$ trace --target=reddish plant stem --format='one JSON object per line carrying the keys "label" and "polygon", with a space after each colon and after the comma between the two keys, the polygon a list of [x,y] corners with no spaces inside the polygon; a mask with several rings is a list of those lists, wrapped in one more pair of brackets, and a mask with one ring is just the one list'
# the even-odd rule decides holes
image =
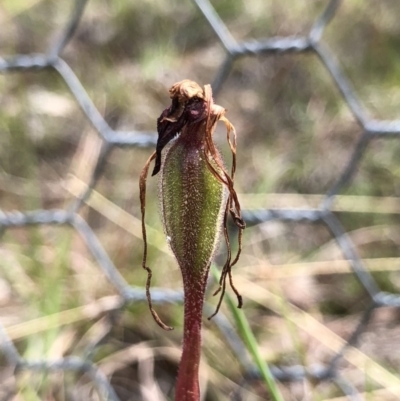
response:
{"label": "reddish plant stem", "polygon": [[184,285],[184,322],[183,349],[176,386],[175,401],[200,401],[199,374],[199,370],[201,351],[201,340],[202,312],[208,272],[202,277],[189,269],[182,269]]}

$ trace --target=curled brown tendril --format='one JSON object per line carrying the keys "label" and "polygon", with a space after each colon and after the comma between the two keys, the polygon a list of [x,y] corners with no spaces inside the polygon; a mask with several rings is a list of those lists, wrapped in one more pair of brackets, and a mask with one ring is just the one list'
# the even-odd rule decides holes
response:
{"label": "curled brown tendril", "polygon": [[[215,312],[209,319],[218,314],[226,289],[226,281],[229,277],[229,283],[238,300],[238,307],[242,308],[242,298],[233,283],[231,269],[239,259],[242,248],[242,237],[245,224],[242,218],[240,204],[234,186],[234,179],[236,168],[236,133],[234,127],[224,116],[226,109],[213,103],[211,85],[205,85],[203,89],[193,81],[183,80],[172,86],[170,90],[171,106],[163,111],[157,121],[158,138],[156,150],[147,161],[140,176],[140,197],[142,220],[142,229],[144,244],[144,250],[142,266],[147,272],[148,276],[146,286],[146,292],[150,310],[155,320],[163,329],[171,330],[172,328],[164,324],[155,311],[152,305],[150,290],[152,271],[146,264],[147,258],[147,241],[145,223],[146,182],[150,164],[155,158],[155,164],[152,176],[156,175],[160,170],[162,161],[161,154],[163,149],[172,139],[183,131],[190,129],[191,125],[205,120],[201,126],[204,131],[203,150],[207,166],[213,176],[227,188],[228,196],[223,218],[223,233],[227,249],[227,259],[222,270],[218,288],[214,295],[221,293]],[[232,155],[232,166],[230,175],[226,169],[213,141],[213,134],[218,121],[223,121],[227,131],[227,139]],[[234,259],[232,260],[231,246],[227,227],[229,214],[238,228],[238,250]]]}

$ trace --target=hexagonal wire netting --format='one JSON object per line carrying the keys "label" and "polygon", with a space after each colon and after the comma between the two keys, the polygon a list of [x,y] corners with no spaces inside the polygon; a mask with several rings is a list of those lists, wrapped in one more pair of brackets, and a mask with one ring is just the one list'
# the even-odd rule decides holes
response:
{"label": "hexagonal wire netting", "polygon": [[[364,312],[360,322],[347,340],[326,366],[314,367],[293,366],[288,368],[272,367],[272,373],[280,381],[299,381],[307,377],[319,380],[333,380],[350,400],[363,399],[353,385],[341,375],[338,364],[348,349],[354,346],[363,332],[374,310],[386,306],[400,307],[400,295],[382,292],[359,256],[351,240],[332,210],[333,201],[340,190],[349,183],[369,142],[376,138],[400,136],[400,121],[387,121],[370,119],[332,53],[320,39],[325,28],[334,16],[340,2],[336,0],[329,1],[323,13],[319,16],[307,36],[274,37],[263,40],[237,43],[208,0],[194,0],[226,50],[226,56],[212,84],[214,95],[218,93],[236,60],[244,56],[276,54],[314,52],[330,74],[348,107],[363,130],[350,159],[334,185],[329,189],[319,207],[314,209],[267,209],[255,211],[244,211],[243,216],[249,226],[272,220],[319,223],[324,224],[329,230],[349,262],[354,273],[369,295],[370,305]],[[131,287],[119,273],[87,222],[78,215],[79,210],[88,198],[100,175],[103,164],[113,147],[150,147],[156,143],[156,134],[144,132],[123,132],[112,130],[92,102],[75,74],[61,56],[62,51],[74,34],[88,0],[76,0],[73,12],[60,38],[43,54],[16,55],[0,58],[0,72],[5,73],[12,71],[22,73],[27,70],[54,69],[66,83],[81,108],[102,139],[102,149],[88,187],[73,202],[67,209],[4,212],[0,210],[0,232],[16,227],[35,225],[69,225],[79,232],[103,272],[119,293],[121,301],[113,307],[116,311],[128,303],[145,300],[145,290]],[[41,371],[71,371],[87,373],[103,398],[115,401],[119,399],[107,378],[89,358],[67,357],[57,360],[29,360],[22,358],[7,333],[7,329],[0,325],[0,347],[9,365],[20,370]],[[233,335],[225,320],[217,317],[215,321],[239,359],[246,359],[240,339]],[[153,301],[160,303],[182,302],[182,293],[157,289],[152,290]]]}

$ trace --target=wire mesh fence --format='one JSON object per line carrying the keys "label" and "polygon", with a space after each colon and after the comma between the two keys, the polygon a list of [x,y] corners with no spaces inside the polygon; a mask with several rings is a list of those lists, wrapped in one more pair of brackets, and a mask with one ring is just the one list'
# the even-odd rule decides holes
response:
{"label": "wire mesh fence", "polygon": [[[334,381],[349,400],[363,399],[350,380],[345,378],[338,366],[341,360],[350,352],[354,353],[357,343],[376,309],[388,306],[400,308],[400,295],[381,291],[376,281],[369,272],[350,238],[332,208],[336,196],[351,181],[370,142],[377,138],[392,138],[400,135],[400,121],[371,120],[332,52],[322,40],[323,32],[333,18],[340,4],[339,0],[328,1],[324,10],[314,23],[307,36],[276,37],[250,42],[237,42],[208,0],[193,0],[225,49],[226,55],[212,84],[216,98],[237,59],[247,56],[295,53],[314,53],[328,72],[363,132],[355,146],[352,154],[337,180],[326,193],[318,208],[267,209],[242,212],[248,227],[273,220],[296,222],[306,222],[325,225],[349,262],[355,275],[368,294],[370,302],[356,328],[345,341],[339,342],[338,350],[327,365],[313,366],[272,367],[273,374],[280,381],[303,381],[306,377],[318,381]],[[145,300],[145,290],[129,285],[120,274],[93,231],[79,213],[102,173],[107,158],[114,147],[152,147],[156,141],[156,134],[151,132],[121,132],[112,129],[94,105],[72,69],[62,57],[63,50],[73,36],[87,4],[87,0],[76,0],[70,17],[59,39],[42,54],[13,55],[0,57],[0,72],[5,74],[11,71],[21,73],[32,70],[55,70],[65,82],[88,120],[102,138],[102,148],[89,183],[66,209],[0,212],[0,229],[2,234],[6,230],[33,225],[64,225],[73,227],[81,236],[97,263],[99,268],[119,293],[107,313],[111,316],[130,303]],[[68,357],[57,360],[30,360],[22,357],[7,332],[7,327],[0,326],[0,347],[10,368],[15,369],[16,374],[23,370],[46,372],[71,371],[86,374],[93,382],[102,398],[115,401],[120,400],[108,378],[96,365],[91,358],[92,353],[89,348],[83,352],[84,357]],[[224,316],[219,314],[214,320],[243,366],[249,366],[243,380],[251,380],[257,377],[257,372],[250,363],[239,338]],[[159,303],[174,303],[182,301],[182,293],[154,288],[152,292],[153,301]],[[370,365],[371,371],[383,378],[381,384],[385,387],[393,387],[392,392],[400,397],[399,379],[394,375],[383,375],[378,365]],[[239,393],[234,399],[242,399]]]}

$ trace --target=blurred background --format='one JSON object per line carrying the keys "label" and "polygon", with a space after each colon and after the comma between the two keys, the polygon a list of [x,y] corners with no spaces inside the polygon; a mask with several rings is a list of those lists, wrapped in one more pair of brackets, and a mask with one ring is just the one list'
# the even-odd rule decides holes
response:
{"label": "blurred background", "polygon": [[[59,358],[74,355],[85,358],[92,343],[90,357],[108,377],[120,400],[171,400],[180,352],[183,305],[167,304],[156,307],[164,322],[175,327],[173,332],[164,332],[154,323],[145,302],[132,303],[113,315],[113,322],[106,311],[114,307],[116,290],[107,280],[79,234],[69,227],[38,225],[5,230],[0,245],[0,320],[22,357],[30,360]],[[226,108],[238,134],[238,161],[236,186],[243,209],[280,208],[315,208],[338,179],[350,158],[362,131],[323,64],[314,53],[245,56],[235,61],[214,102]],[[164,0],[89,0],[74,36],[60,55],[69,65],[110,127],[119,131],[155,132],[157,116],[169,105],[168,89],[172,84],[188,77],[202,85],[213,81],[227,54],[204,16],[192,1]],[[340,339],[348,340],[371,301],[330,232],[323,224],[274,221],[246,228],[242,258],[234,270],[234,280],[244,299],[244,309],[263,357],[270,364],[280,366],[323,366],[340,348]],[[62,78],[52,69],[0,74],[0,205],[3,212],[66,208],[89,181],[100,152],[102,140],[81,111]],[[399,293],[400,193],[399,138],[374,139],[368,146],[349,185],[343,187],[332,208],[382,291]],[[342,3],[321,38],[329,46],[371,118],[389,120],[398,118],[400,99],[400,3],[395,0],[353,0]],[[130,285],[144,287],[146,277],[141,268],[142,252],[138,176],[153,148],[114,148],[86,205],[79,212],[94,231],[118,270]],[[396,308],[378,308],[359,340],[360,355],[340,361],[339,370],[361,395],[356,399],[395,400],[400,398],[400,314]],[[236,40],[258,40],[276,36],[307,35],[313,24],[329,3],[325,0],[215,0],[213,6]],[[0,57],[46,52],[68,22],[74,3],[49,0],[0,0]],[[205,400],[269,400],[265,385],[256,377],[248,377],[230,345],[215,323],[204,320],[202,382]],[[0,400],[96,400],[100,398],[88,376],[72,372],[45,373],[26,371],[15,373],[0,354]],[[157,178],[148,178],[147,224],[154,229],[149,231],[149,264],[154,271],[153,286],[181,290],[180,272],[164,241],[157,203]],[[346,400],[342,390],[329,381],[304,380],[279,385],[285,400]],[[219,147],[230,160],[222,126],[214,136]],[[206,299],[211,309],[216,303],[212,284]],[[228,309],[223,305],[221,312],[234,325]],[[153,388],[151,398],[145,398],[146,388]],[[224,246],[218,259],[223,260]]]}

